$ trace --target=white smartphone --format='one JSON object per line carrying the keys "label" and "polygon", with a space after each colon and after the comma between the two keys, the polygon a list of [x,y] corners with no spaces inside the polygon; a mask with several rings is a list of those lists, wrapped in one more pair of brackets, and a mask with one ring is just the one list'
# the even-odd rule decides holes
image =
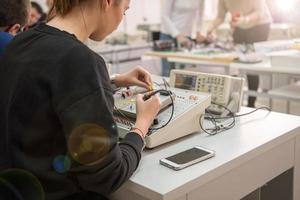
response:
{"label": "white smartphone", "polygon": [[199,146],[196,146],[192,148],[182,152],[176,154],[166,158],[164,158],[160,160],[160,164],[161,164],[174,170],[180,170],[187,167],[212,157],[215,155],[215,152]]}

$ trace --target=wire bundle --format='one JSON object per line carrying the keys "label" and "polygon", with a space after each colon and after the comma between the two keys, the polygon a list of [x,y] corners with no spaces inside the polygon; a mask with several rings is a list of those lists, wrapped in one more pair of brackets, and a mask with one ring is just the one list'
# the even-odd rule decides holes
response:
{"label": "wire bundle", "polygon": [[[170,87],[166,80],[163,77],[163,82],[165,89],[159,89],[149,94],[146,94],[144,97],[147,95],[148,95],[146,99],[145,97],[145,100],[150,97],[158,93],[162,93],[167,94],[170,98],[172,103],[170,104],[172,107],[171,113],[170,117],[166,123],[157,128],[149,128],[149,131],[147,135],[151,135],[154,131],[161,129],[167,126],[171,121],[174,115],[175,105],[174,106],[174,101],[172,97],[172,91],[167,88]],[[124,113],[118,108],[115,105],[114,107],[115,111],[123,117],[129,122],[131,126],[130,128],[131,128],[135,125],[130,121],[132,121],[129,116],[128,116]],[[160,86],[160,84],[153,82],[157,85]]]}
{"label": "wire bundle", "polygon": [[[238,115],[235,114],[229,109],[225,106],[219,104],[213,103],[211,103],[222,107],[230,113],[226,116],[222,117],[214,115],[207,109],[206,108],[206,113],[200,116],[199,121],[200,127],[206,134],[211,135],[215,135],[221,132],[231,129],[235,126],[236,122],[236,118],[237,118],[249,115],[260,110],[265,110],[269,111],[268,114],[271,112],[271,109],[267,107],[261,107],[254,110],[250,112]],[[205,128],[204,127],[203,121],[205,120],[213,125],[211,126],[213,127]]]}

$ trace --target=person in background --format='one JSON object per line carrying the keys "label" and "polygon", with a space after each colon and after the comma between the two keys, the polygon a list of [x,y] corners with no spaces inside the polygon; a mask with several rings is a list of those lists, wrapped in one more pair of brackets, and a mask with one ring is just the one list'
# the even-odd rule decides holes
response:
{"label": "person in background", "polygon": [[29,0],[1,0],[0,13],[0,58],[3,53],[3,52],[6,47],[17,33],[23,28],[25,24],[27,24],[30,6]]}
{"label": "person in background", "polygon": [[151,96],[148,100],[143,100],[143,95],[137,95],[136,99],[137,111],[136,121],[132,123],[131,128],[123,139],[119,141],[118,129],[113,114],[115,108],[113,95],[115,87],[125,87],[136,85],[151,90],[152,82],[150,74],[140,66],[122,75],[116,75],[110,79],[104,59],[87,47],[85,43],[89,38],[96,41],[101,41],[117,28],[130,4],[130,0],[54,0],[47,24],[42,23],[16,37],[7,48],[0,62],[1,69],[0,82],[0,169],[15,168],[26,170],[36,176],[45,191],[45,199],[54,200],[98,200],[118,189],[132,175],[139,165],[144,144],[144,139],[160,108],[160,99],[158,95]]}
{"label": "person in background", "polygon": [[37,3],[35,2],[31,2],[30,16],[29,17],[28,28],[31,28],[37,25],[37,23],[42,22],[46,20],[46,15],[43,10],[41,6]]}
{"label": "person in background", "polygon": [[[197,33],[196,38],[197,42],[201,43],[205,41],[205,37],[201,34],[201,30],[203,21],[204,5],[204,0],[165,0],[162,9],[162,20],[161,29],[160,40],[176,40],[177,45],[186,47],[191,49],[192,43],[190,39],[192,33],[195,22],[197,26]],[[162,59],[162,76],[169,76],[170,70],[174,68],[174,63],[168,63],[166,59]]]}
{"label": "person in background", "polygon": [[[234,43],[239,44],[252,44],[256,42],[266,41],[268,38],[270,30],[270,27],[272,20],[271,14],[265,0],[255,0],[251,1],[247,0],[219,0],[218,15],[208,30],[208,38],[212,38],[212,34],[214,30],[216,30],[219,25],[223,23],[226,13],[231,13],[232,17],[231,23],[231,27],[233,31],[233,37]],[[248,89],[257,91],[259,84],[259,76],[255,75],[247,75],[248,83]],[[256,97],[248,97],[248,107],[255,107]]]}

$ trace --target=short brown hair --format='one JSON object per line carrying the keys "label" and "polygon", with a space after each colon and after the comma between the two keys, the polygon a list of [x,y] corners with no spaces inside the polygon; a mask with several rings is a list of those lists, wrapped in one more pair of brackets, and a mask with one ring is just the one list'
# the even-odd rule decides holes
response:
{"label": "short brown hair", "polygon": [[24,26],[27,22],[29,14],[29,7],[30,3],[29,0],[1,0],[0,13],[0,27],[4,27],[9,26],[16,24],[21,24],[19,25]]}

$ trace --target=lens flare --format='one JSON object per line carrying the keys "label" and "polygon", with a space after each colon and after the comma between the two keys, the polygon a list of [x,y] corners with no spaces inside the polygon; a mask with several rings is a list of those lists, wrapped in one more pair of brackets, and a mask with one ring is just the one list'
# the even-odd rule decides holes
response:
{"label": "lens flare", "polygon": [[57,157],[56,157],[53,162],[53,167],[55,170],[57,172],[63,174],[61,173],[65,173],[71,169],[71,159],[67,156],[61,155]]}
{"label": "lens flare", "polygon": [[279,9],[283,12],[289,12],[293,10],[295,5],[296,5],[296,1],[294,0],[276,0],[276,4]]}
{"label": "lens flare", "polygon": [[[96,124],[84,124],[74,130],[70,136],[68,140],[68,149],[71,156],[74,160],[81,164],[85,165],[89,165],[94,164],[101,161],[106,156],[109,151],[112,144],[112,139],[109,135],[108,131],[102,127]],[[116,128],[113,124],[112,130]]]}
{"label": "lens flare", "polygon": [[10,169],[8,170],[2,171],[0,174],[0,199],[14,199],[35,200],[44,200],[45,198],[45,193],[43,188],[41,184],[38,179],[32,174],[24,170],[20,169]]}

